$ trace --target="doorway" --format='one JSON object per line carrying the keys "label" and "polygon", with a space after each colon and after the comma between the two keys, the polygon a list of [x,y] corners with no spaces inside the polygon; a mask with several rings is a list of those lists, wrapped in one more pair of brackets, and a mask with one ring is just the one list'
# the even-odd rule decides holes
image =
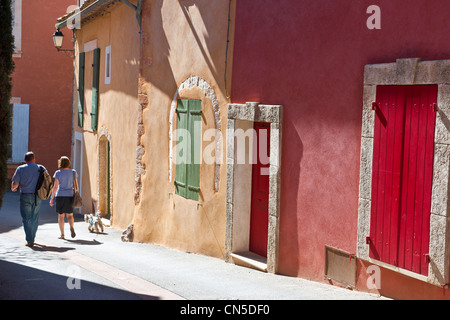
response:
{"label": "doorway", "polygon": [[[277,273],[278,259],[281,183],[282,109],[282,105],[264,105],[257,102],[248,102],[244,104],[228,104],[227,134],[227,177],[225,259],[228,262],[247,266],[271,273]],[[264,147],[254,151],[255,140],[259,140]],[[258,154],[258,161],[242,161],[242,159],[253,159],[253,154]]]}
{"label": "doorway", "polygon": [[99,199],[98,208],[103,218],[110,219],[112,215],[111,208],[112,199],[111,198],[111,153],[110,142],[106,136],[101,136],[99,142],[99,177],[98,181],[99,185]]}
{"label": "doorway", "polygon": [[[82,133],[78,132],[75,132],[75,138],[73,164],[73,169],[75,169],[78,175],[77,181],[78,180],[79,191],[82,196],[82,170],[83,148],[83,137]],[[77,209],[73,209],[78,213],[82,213],[82,208],[75,208]]]}

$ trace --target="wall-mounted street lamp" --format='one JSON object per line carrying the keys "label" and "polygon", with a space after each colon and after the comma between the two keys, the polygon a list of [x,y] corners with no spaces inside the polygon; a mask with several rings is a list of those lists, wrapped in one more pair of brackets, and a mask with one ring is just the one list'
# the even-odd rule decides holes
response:
{"label": "wall-mounted street lamp", "polygon": [[73,52],[73,49],[61,49],[63,42],[64,36],[62,32],[58,29],[54,32],[53,37],[53,41],[55,48],[59,51],[68,51]]}

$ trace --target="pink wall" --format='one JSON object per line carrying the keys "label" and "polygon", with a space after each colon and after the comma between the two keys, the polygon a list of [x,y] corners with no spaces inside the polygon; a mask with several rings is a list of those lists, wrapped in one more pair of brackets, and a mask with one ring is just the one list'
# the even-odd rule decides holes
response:
{"label": "pink wall", "polygon": [[[70,156],[71,138],[72,103],[72,58],[63,52],[57,52],[53,45],[52,35],[55,30],[56,19],[65,14],[67,7],[72,4],[76,4],[77,0],[22,0],[22,57],[14,58],[15,66],[15,71],[13,75],[12,97],[21,97],[21,103],[30,104],[29,143],[29,149],[35,152],[38,162],[46,166],[52,176],[57,167],[57,159],[62,155]],[[64,48],[72,49],[72,33],[65,30]]]}
{"label": "pink wall", "polygon": [[[448,39],[450,32],[450,1],[444,0],[415,0],[332,0],[277,0],[238,0],[236,11],[236,29],[233,68],[232,103],[256,101],[266,104],[284,104],[282,175],[279,258],[279,273],[322,281],[324,273],[324,244],[330,245],[352,253],[356,252],[360,146],[364,65],[373,63],[392,62],[399,58],[419,57],[423,60],[446,59],[450,58]],[[365,23],[370,16],[366,11],[370,5],[378,5],[381,10],[381,30],[369,30]]]}

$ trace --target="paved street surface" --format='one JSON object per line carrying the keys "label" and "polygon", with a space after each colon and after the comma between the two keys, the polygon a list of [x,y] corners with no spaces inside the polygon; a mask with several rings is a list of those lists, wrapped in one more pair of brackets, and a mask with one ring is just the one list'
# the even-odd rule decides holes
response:
{"label": "paved street surface", "polygon": [[75,229],[78,236],[72,239],[66,222],[66,240],[58,239],[59,231],[55,209],[49,206],[47,201],[42,203],[40,219],[35,248],[26,247],[19,209],[19,194],[9,192],[4,195],[4,202],[0,212],[0,299],[19,299],[72,300],[76,299],[159,300],[332,300],[384,300],[377,296],[296,278],[270,274],[226,263],[220,259],[194,254],[185,253],[149,244],[121,242],[121,230],[106,228],[103,234],[90,233],[81,215],[76,215]]}

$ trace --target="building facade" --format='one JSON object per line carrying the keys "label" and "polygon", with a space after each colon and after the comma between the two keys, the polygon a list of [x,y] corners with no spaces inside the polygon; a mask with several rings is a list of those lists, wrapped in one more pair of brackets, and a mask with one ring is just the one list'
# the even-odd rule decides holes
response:
{"label": "building facade", "polygon": [[134,241],[155,243],[180,250],[208,255],[265,271],[314,280],[381,294],[393,298],[445,299],[449,278],[448,189],[449,185],[448,120],[449,49],[445,44],[450,25],[445,14],[450,5],[444,0],[434,1],[432,8],[427,0],[401,1],[316,1],[310,0],[262,1],[133,1],[92,0],[84,2],[80,9],[60,19],[60,28],[79,15],[82,28],[75,31],[76,61],[75,65],[74,162],[81,169],[83,199],[89,199],[89,210],[98,210],[111,217],[115,227],[124,228],[133,223]]}
{"label": "building facade", "polygon": [[225,155],[222,134],[226,131],[227,108],[228,100],[225,81],[231,81],[227,69],[227,35],[229,28],[228,13],[231,9],[228,1],[217,1],[213,4],[209,1],[145,1],[142,7],[142,19],[139,93],[141,118],[138,128],[138,144],[139,160],[136,179],[136,205],[134,219],[137,239],[157,243],[181,250],[223,258],[225,241],[226,175]]}
{"label": "building facade", "polygon": [[[78,92],[74,98],[79,110],[75,113],[74,160],[82,172],[82,193],[89,210],[99,210],[103,216],[110,216],[114,227],[123,228],[133,224],[133,236],[135,241],[156,243],[179,249],[224,258],[226,173],[225,158],[220,133],[226,129],[225,65],[229,3],[220,1],[220,10],[215,11],[207,1],[188,5],[172,1],[121,3],[114,1],[86,1],[79,10],[60,19],[60,28],[80,17],[81,27],[75,31],[77,57],[75,67]],[[209,154],[209,163],[199,161],[200,152]],[[93,60],[100,67],[98,72],[88,70]],[[110,62],[110,80],[106,80]],[[94,92],[98,92],[98,100],[94,99]],[[207,142],[202,140],[205,136],[209,137]],[[188,152],[193,158],[187,159]]]}
{"label": "building facade", "polygon": [[269,229],[269,238],[278,239],[276,271],[283,274],[348,286],[359,290],[376,292],[394,298],[449,298],[442,293],[448,282],[448,160],[447,127],[448,109],[447,91],[449,47],[444,44],[450,25],[444,17],[449,5],[446,1],[434,2],[432,8],[427,1],[283,1],[275,5],[270,1],[237,1],[231,103],[241,105],[283,105],[280,175],[281,190],[278,214],[272,219],[279,219],[279,228]]}
{"label": "building facade", "polygon": [[111,219],[114,225],[120,228],[128,225],[133,220],[134,197],[133,199],[136,144],[136,133],[138,96],[137,92],[139,69],[139,25],[133,11],[126,5],[117,1],[83,1],[80,7],[61,18],[58,27],[62,30],[67,30],[66,26],[74,25],[75,51],[75,58],[73,67],[75,72],[73,121],[72,125],[74,129],[72,155],[74,167],[78,172],[84,205],[81,209],[82,214],[100,211],[104,217]]}
{"label": "building facade", "polygon": [[[35,153],[37,162],[43,164],[52,174],[57,168],[57,159],[63,155],[70,155],[71,149],[72,95],[72,85],[73,77],[71,56],[62,52],[58,52],[53,45],[52,38],[56,16],[70,8],[71,5],[76,5],[76,1],[72,0],[54,1],[39,1],[13,0],[12,4],[13,18],[13,32],[15,40],[15,48],[13,57],[15,68],[12,78],[12,96],[11,101],[12,119],[12,137],[10,143],[8,167],[8,177],[11,178],[17,166],[24,162],[24,153],[31,150]],[[70,49],[72,46],[69,40],[65,47]]]}

